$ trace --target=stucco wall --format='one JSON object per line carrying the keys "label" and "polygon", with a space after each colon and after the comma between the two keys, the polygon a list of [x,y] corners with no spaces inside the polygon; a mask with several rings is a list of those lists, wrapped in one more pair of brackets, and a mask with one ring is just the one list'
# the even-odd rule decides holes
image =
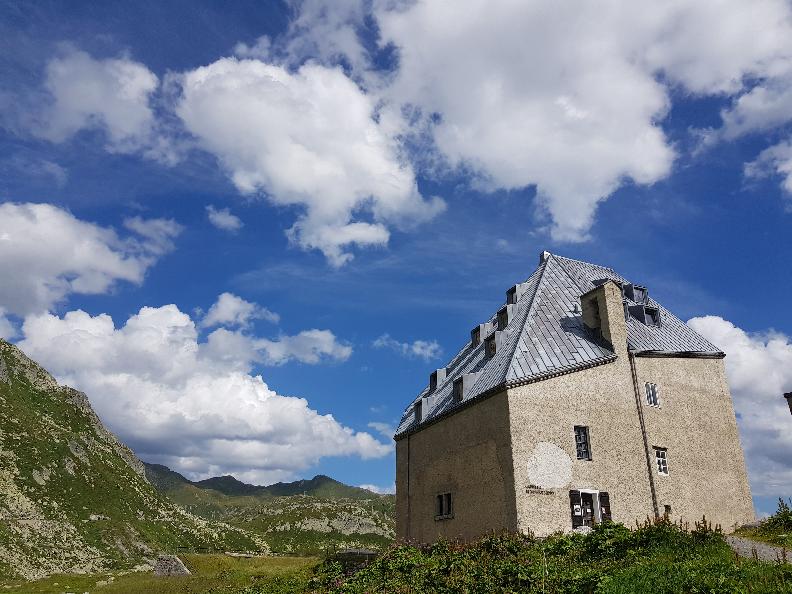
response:
{"label": "stucco wall", "polygon": [[[505,393],[500,393],[397,441],[396,509],[397,513],[397,538],[431,543],[439,537],[471,539],[493,530],[515,530],[514,492],[508,416],[508,405]],[[450,491],[453,495],[454,518],[445,520],[435,520],[435,498],[437,494]]]}
{"label": "stucco wall", "polygon": [[671,505],[672,518],[682,517],[691,523],[706,514],[707,518],[725,529],[754,520],[754,513],[737,426],[722,359],[664,358],[636,357],[635,362],[639,386],[642,393],[646,382],[658,384],[660,407],[646,406],[645,395],[642,401],[648,438],[651,446],[667,448],[669,475],[663,476],[653,467],[658,502],[661,513],[665,504]]}
{"label": "stucco wall", "polygon": [[[653,516],[646,458],[637,413],[628,359],[622,355],[615,362],[509,390],[517,512],[520,530],[542,536],[560,530],[571,530],[569,490],[590,489],[609,492],[612,520],[630,525],[637,519]],[[558,474],[547,478],[545,484],[535,476],[536,457],[546,456],[551,449],[546,444],[553,444],[561,451],[556,454]],[[588,426],[591,446],[591,461],[577,460],[574,436],[574,425]],[[541,490],[529,489],[529,485],[537,485]],[[569,467],[570,473],[564,473],[564,467]],[[529,463],[534,468],[533,475],[529,468]]]}

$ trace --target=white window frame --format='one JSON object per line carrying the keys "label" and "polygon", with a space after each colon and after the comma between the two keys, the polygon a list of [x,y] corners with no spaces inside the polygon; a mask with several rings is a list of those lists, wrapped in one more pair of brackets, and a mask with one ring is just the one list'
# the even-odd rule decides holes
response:
{"label": "white window frame", "polygon": [[449,491],[438,493],[435,497],[435,521],[452,519],[454,516],[454,510],[452,493]]}
{"label": "white window frame", "polygon": [[665,476],[669,475],[668,463],[667,448],[655,447],[655,455],[657,471],[659,475]]}
{"label": "white window frame", "polygon": [[661,403],[658,388],[656,383],[646,382],[645,387],[646,399],[647,405],[659,408],[661,407]]}

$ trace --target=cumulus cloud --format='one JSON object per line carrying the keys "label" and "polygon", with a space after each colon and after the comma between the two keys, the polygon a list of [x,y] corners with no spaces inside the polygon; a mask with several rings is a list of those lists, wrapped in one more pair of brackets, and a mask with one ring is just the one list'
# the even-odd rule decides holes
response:
{"label": "cumulus cloud", "polygon": [[792,420],[783,393],[792,391],[792,338],[776,332],[750,333],[717,316],[706,316],[692,319],[687,323],[726,353],[726,368],[747,460],[753,495],[770,496],[792,492],[792,461],[789,456],[792,446]]}
{"label": "cumulus cloud", "polygon": [[386,439],[392,439],[396,432],[396,427],[388,423],[378,422],[369,422],[368,427],[376,431]]}
{"label": "cumulus cloud", "polygon": [[12,322],[8,318],[6,314],[6,310],[0,306],[0,338],[8,340],[15,337],[16,333],[16,329]]}
{"label": "cumulus cloud", "polygon": [[792,196],[792,140],[787,142],[783,142],[762,151],[757,159],[747,164],[745,168],[745,173],[747,177],[759,178],[774,175],[782,177],[782,189],[790,196]]}
{"label": "cumulus cloud", "polygon": [[245,300],[229,292],[223,292],[200,322],[200,327],[206,328],[221,325],[247,328],[253,320],[260,319],[275,323],[279,322],[280,318],[278,314],[256,304]]}
{"label": "cumulus cloud", "polygon": [[401,342],[393,338],[386,333],[374,340],[372,344],[375,348],[382,349],[389,349],[405,357],[418,358],[428,361],[439,357],[442,353],[442,349],[436,340],[427,341],[425,340],[416,340],[412,342]]}
{"label": "cumulus cloud", "polygon": [[51,60],[47,66],[45,76],[45,87],[51,96],[51,102],[41,115],[42,123],[37,133],[55,142],[62,142],[83,129],[101,129],[106,133],[108,150],[118,152],[128,152],[137,151],[149,144],[155,125],[155,117],[150,105],[151,96],[159,86],[159,78],[143,65],[127,58],[116,58],[99,60],[80,50],[68,48],[63,54]]}
{"label": "cumulus cloud", "polygon": [[14,280],[0,283],[0,303],[9,313],[21,316],[50,309],[70,294],[102,294],[111,290],[119,280],[139,284],[150,266],[160,257],[173,247],[172,239],[180,232],[180,226],[173,221],[162,219],[145,220],[138,217],[126,221],[125,226],[133,233],[122,238],[115,230],[78,219],[68,212],[50,204],[33,204],[1,203],[0,208],[0,278]]}
{"label": "cumulus cloud", "polygon": [[374,493],[382,495],[389,494],[395,494],[396,489],[395,483],[389,486],[379,486],[371,484],[363,484],[359,485],[360,488],[368,490]]}
{"label": "cumulus cloud", "polygon": [[143,458],[163,463],[196,478],[234,472],[247,480],[264,483],[289,479],[326,456],[358,456],[365,459],[386,456],[392,449],[365,432],[358,432],[311,408],[305,399],[277,394],[257,375],[250,374],[255,350],[219,350],[211,344],[212,336],[235,334],[221,328],[204,342],[200,342],[195,322],[173,304],[157,308],[144,307],[118,328],[107,314],[92,316],[82,311],[71,311],[61,317],[46,313],[26,317],[19,346],[63,381],[88,393],[100,417]]}
{"label": "cumulus cloud", "polygon": [[323,360],[345,361],[352,355],[352,349],[350,345],[339,342],[333,333],[328,330],[311,329],[303,331],[294,336],[282,335],[276,340],[260,339],[255,343],[256,348],[264,352],[265,356],[265,363],[272,365],[281,365],[292,360],[310,364],[316,364]]}
{"label": "cumulus cloud", "polygon": [[225,231],[234,232],[238,231],[243,225],[243,224],[239,217],[231,213],[229,208],[216,209],[213,205],[208,205],[206,208],[208,218],[211,224],[220,229]]}
{"label": "cumulus cloud", "polygon": [[284,67],[259,61],[226,58],[184,74],[176,112],[203,148],[216,156],[238,189],[245,194],[264,193],[274,204],[299,206],[303,212],[288,233],[291,240],[302,247],[320,249],[332,264],[339,266],[353,258],[349,246],[383,246],[389,239],[388,224],[428,220],[445,206],[439,199],[425,200],[418,191],[413,169],[400,153],[398,144],[375,119],[376,101],[338,69],[308,63],[292,72]]}

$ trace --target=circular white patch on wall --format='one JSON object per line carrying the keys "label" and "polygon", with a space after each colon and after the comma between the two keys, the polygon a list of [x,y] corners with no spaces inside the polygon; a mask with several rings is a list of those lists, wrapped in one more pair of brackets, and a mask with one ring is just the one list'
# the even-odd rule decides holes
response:
{"label": "circular white patch on wall", "polygon": [[527,462],[528,478],[531,484],[546,489],[560,488],[568,485],[572,479],[572,459],[561,447],[549,442],[540,442],[535,447]]}

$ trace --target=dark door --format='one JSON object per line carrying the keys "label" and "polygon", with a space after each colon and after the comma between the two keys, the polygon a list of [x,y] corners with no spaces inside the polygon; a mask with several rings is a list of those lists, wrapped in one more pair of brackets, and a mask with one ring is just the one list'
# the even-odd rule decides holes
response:
{"label": "dark door", "polygon": [[593,493],[581,493],[581,501],[583,526],[593,526],[594,522],[594,510]]}

